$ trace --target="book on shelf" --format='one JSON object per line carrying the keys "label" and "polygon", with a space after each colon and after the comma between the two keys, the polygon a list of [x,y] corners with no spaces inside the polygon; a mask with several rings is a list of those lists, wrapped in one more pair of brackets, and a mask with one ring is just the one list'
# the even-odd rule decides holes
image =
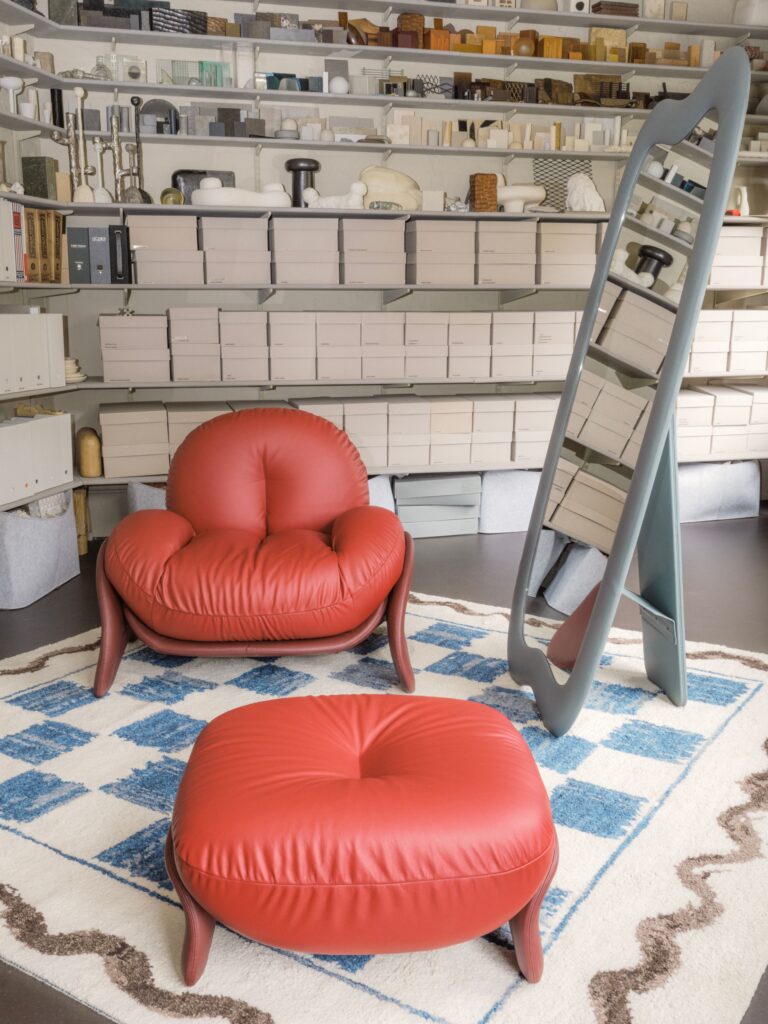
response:
{"label": "book on shelf", "polygon": [[61,282],[62,260],[63,215],[57,211],[36,209],[13,202],[8,201],[0,203],[0,281],[19,283],[57,283]]}

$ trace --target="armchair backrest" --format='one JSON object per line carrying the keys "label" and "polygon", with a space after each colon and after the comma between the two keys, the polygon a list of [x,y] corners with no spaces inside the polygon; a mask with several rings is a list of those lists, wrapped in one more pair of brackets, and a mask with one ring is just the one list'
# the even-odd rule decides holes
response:
{"label": "armchair backrest", "polygon": [[370,504],[366,470],[357,451],[348,436],[328,421],[300,410],[269,408],[246,410],[222,415],[201,425],[185,439],[173,459],[168,480],[167,507],[189,521],[197,533],[224,528],[245,530],[262,536],[297,527],[325,532],[343,511]]}

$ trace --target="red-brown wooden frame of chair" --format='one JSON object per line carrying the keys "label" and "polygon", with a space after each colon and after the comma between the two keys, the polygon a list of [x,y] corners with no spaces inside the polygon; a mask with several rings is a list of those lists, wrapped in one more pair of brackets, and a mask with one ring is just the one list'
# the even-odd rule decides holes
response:
{"label": "red-brown wooden frame of chair", "polygon": [[175,639],[157,633],[139,619],[122,600],[108,579],[104,567],[104,554],[108,539],[102,545],[98,553],[96,571],[96,587],[102,630],[100,651],[93,688],[94,696],[105,696],[112,685],[128,642],[135,637],[160,654],[199,657],[266,657],[296,655],[330,654],[352,648],[364,641],[386,618],[389,644],[396,673],[404,690],[412,693],[416,686],[406,641],[404,623],[413,570],[414,547],[411,535],[405,532],[405,554],[402,572],[385,601],[355,629],[334,636],[302,640],[266,641],[201,642]]}

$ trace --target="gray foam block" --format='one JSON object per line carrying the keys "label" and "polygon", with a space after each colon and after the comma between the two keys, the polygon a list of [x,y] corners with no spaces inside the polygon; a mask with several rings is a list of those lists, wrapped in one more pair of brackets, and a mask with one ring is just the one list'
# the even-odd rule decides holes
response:
{"label": "gray foam block", "polygon": [[447,521],[477,518],[479,514],[479,502],[473,506],[463,505],[406,505],[401,507],[398,502],[397,513],[403,523]]}
{"label": "gray foam block", "polygon": [[536,596],[545,578],[567,544],[568,540],[564,535],[550,529],[542,529],[532,568],[528,592],[529,596]]}
{"label": "gray foam block", "polygon": [[478,519],[476,516],[470,518],[455,520],[429,521],[405,524],[406,530],[415,538],[453,536],[477,534]]}
{"label": "gray foam block", "polygon": [[546,588],[543,595],[550,607],[563,614],[570,615],[581,603],[598,582],[602,581],[608,557],[595,548],[573,543],[552,583]]}
{"label": "gray foam block", "polygon": [[166,508],[166,489],[162,487],[153,487],[138,481],[130,481],[127,486],[127,501],[129,513],[142,510],[161,510]]}
{"label": "gray foam block", "polygon": [[679,512],[681,523],[752,517],[759,515],[760,497],[760,467],[757,461],[743,461],[737,462],[684,464],[679,466]]}
{"label": "gray foam block", "polygon": [[375,477],[369,478],[369,496],[370,504],[376,506],[385,508],[395,513],[395,504],[392,489],[391,477],[387,475],[381,475]]}
{"label": "gray foam block", "polygon": [[67,508],[62,515],[44,519],[19,515],[12,512],[0,513],[0,609],[13,609],[26,607],[79,574],[80,570],[74,510],[71,495],[67,495]]}
{"label": "gray foam block", "polygon": [[525,532],[528,528],[541,473],[538,471],[512,470],[486,472],[483,476],[483,482],[479,532],[485,533]]}
{"label": "gray foam block", "polygon": [[428,501],[433,498],[438,498],[444,495],[477,494],[481,493],[481,479],[480,474],[424,474],[400,478],[395,481],[395,496],[398,500],[409,497],[419,497]]}

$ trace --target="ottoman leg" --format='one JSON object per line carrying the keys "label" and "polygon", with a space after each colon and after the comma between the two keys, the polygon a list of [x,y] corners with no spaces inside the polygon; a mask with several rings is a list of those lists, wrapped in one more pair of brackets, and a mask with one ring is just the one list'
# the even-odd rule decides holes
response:
{"label": "ottoman leg", "polygon": [[534,983],[540,981],[543,971],[543,953],[539,925],[539,914],[541,905],[556,871],[558,860],[558,849],[556,837],[551,865],[539,888],[529,901],[510,922],[516,956],[520,971],[529,982]]}
{"label": "ottoman leg", "polygon": [[165,848],[165,861],[167,870],[181,903],[186,918],[186,928],[182,954],[182,969],[185,983],[190,986],[195,984],[202,975],[207,963],[216,921],[194,899],[183,884],[175,864],[172,834],[169,830]]}
{"label": "ottoman leg", "polygon": [[387,624],[389,645],[396,671],[403,689],[407,692],[413,692],[415,688],[415,678],[409,655],[404,625],[407,605],[412,577],[414,552],[413,540],[409,533],[405,533],[405,555],[402,573],[389,597],[387,609]]}
{"label": "ottoman leg", "polygon": [[94,680],[93,690],[95,697],[102,697],[108,692],[113,682],[131,634],[124,617],[122,603],[107,577],[104,567],[104,554],[107,540],[98,551],[96,570],[96,589],[102,630],[99,657]]}

